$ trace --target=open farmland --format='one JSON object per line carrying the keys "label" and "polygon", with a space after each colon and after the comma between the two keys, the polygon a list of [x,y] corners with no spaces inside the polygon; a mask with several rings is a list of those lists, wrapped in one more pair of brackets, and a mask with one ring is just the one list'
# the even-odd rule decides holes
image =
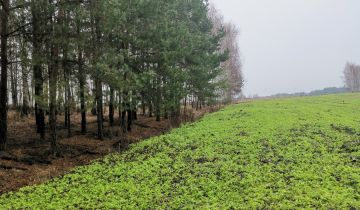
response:
{"label": "open farmland", "polygon": [[0,209],[17,208],[39,208],[43,209],[76,208],[166,209],[170,208],[201,209],[284,208],[360,209],[360,94],[345,94],[316,97],[309,97],[269,100],[262,100],[232,105],[218,112],[206,116],[196,123],[185,125],[165,135],[153,138],[132,146],[129,150],[123,153],[110,155],[87,166],[77,168],[67,175],[38,186],[25,187],[17,192],[5,194],[0,197]]}

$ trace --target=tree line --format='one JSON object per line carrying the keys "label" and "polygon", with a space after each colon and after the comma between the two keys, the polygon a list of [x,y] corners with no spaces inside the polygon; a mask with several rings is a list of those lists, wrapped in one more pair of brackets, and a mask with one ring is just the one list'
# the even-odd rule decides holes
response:
{"label": "tree line", "polygon": [[[190,104],[196,107],[229,102],[241,92],[243,81],[237,43],[237,30],[233,25],[224,23],[207,1],[199,0],[180,1],[174,0],[136,0],[132,1],[120,0],[0,0],[1,36],[0,125],[0,150],[5,150],[7,141],[7,117],[9,107],[17,109],[24,116],[34,113],[36,121],[36,128],[40,138],[44,140],[46,131],[50,133],[51,151],[55,153],[57,149],[57,119],[61,113],[71,136],[71,113],[76,110],[81,113],[81,133],[87,133],[87,122],[86,115],[89,109],[97,118],[97,138],[102,139],[104,135],[103,131],[104,109],[108,107],[109,122],[112,127],[115,122],[115,112],[118,112],[119,121],[124,132],[131,131],[131,124],[139,110],[158,121],[163,117],[176,121],[180,114],[181,107]],[[48,127],[44,121],[48,114]]]}

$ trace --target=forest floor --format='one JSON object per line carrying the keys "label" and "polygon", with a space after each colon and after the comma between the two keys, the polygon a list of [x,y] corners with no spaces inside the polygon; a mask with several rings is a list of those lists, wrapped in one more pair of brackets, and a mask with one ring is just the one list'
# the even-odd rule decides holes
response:
{"label": "forest floor", "polygon": [[[72,134],[69,138],[67,129],[64,125],[64,116],[58,116],[58,144],[60,152],[60,157],[48,156],[50,146],[48,141],[41,141],[39,136],[36,132],[35,118],[31,115],[28,117],[23,118],[15,111],[9,112],[9,125],[8,148],[6,153],[0,153],[0,195],[4,193],[16,190],[22,187],[41,183],[64,174],[77,166],[89,165],[92,161],[112,153],[120,151],[119,142],[121,138],[126,138],[130,144],[136,143],[147,138],[163,134],[167,132],[173,128],[169,120],[163,119],[159,122],[152,118],[139,115],[138,120],[134,122],[131,132],[123,134],[119,126],[110,127],[107,119],[104,124],[105,134],[105,139],[101,141],[96,138],[97,125],[96,122],[96,116],[89,114],[87,116],[87,134],[82,135],[80,131],[80,124],[81,118],[80,114],[75,114],[71,116],[71,128]],[[218,110],[218,109],[209,107],[198,111],[191,109],[187,109],[187,115],[182,115],[182,121],[193,121],[200,118],[206,113]],[[45,139],[49,139],[48,135]]]}

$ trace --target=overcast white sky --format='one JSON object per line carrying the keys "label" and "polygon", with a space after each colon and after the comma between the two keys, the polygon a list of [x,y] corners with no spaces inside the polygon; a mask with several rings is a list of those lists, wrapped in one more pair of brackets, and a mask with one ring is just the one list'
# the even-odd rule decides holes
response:
{"label": "overcast white sky", "polygon": [[246,83],[245,94],[258,94],[263,96],[283,92],[301,92],[333,86],[343,86],[342,77],[342,71],[347,61],[354,62],[360,64],[360,0],[211,0],[223,15],[226,21],[231,21],[240,28],[239,42],[244,66],[244,72]]}

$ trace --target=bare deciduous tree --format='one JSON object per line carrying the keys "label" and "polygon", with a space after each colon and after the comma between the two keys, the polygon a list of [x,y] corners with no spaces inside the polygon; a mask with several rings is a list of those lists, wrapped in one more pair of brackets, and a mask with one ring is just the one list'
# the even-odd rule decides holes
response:
{"label": "bare deciduous tree", "polygon": [[223,78],[226,82],[227,86],[224,93],[224,99],[228,101],[232,101],[236,97],[240,96],[244,82],[242,71],[242,64],[240,55],[240,51],[238,41],[239,31],[236,25],[230,22],[225,24],[223,17],[217,10],[215,6],[211,3],[208,14],[213,24],[213,28],[212,33],[216,34],[222,32],[226,33],[221,42],[220,51],[223,52],[228,51],[230,57],[226,61],[222,63],[221,67],[222,67],[224,71]]}
{"label": "bare deciduous tree", "polygon": [[344,72],[344,81],[346,86],[350,91],[355,92],[360,91],[360,66],[353,63],[350,63],[348,62],[345,67]]}

